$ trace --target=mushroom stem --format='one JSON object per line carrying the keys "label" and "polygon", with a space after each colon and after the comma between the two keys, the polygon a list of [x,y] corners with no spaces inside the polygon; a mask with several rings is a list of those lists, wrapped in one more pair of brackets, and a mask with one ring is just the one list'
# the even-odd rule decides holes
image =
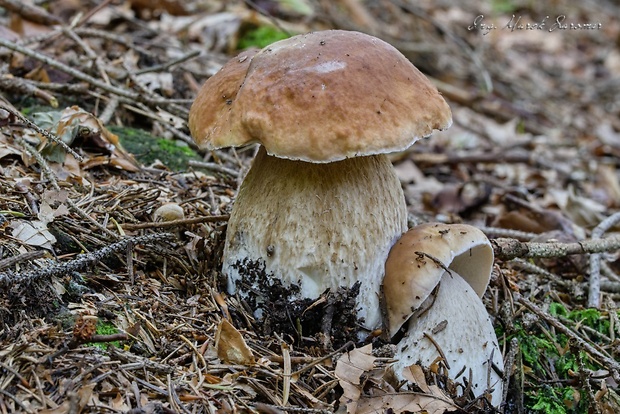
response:
{"label": "mushroom stem", "polygon": [[[228,289],[231,294],[238,290],[242,294],[264,290],[277,279],[285,286],[299,286],[298,298],[316,298],[327,289],[350,288],[360,281],[360,290],[357,300],[357,316],[364,319],[363,326],[372,330],[379,326],[380,318],[378,294],[388,253],[395,241],[406,229],[406,207],[401,185],[388,158],[383,154],[351,158],[331,163],[317,164],[269,156],[262,146],[240,189],[229,220],[224,255],[223,272],[228,278]],[[261,286],[255,271],[263,266],[268,286]]]}
{"label": "mushroom stem", "polygon": [[443,273],[431,308],[417,317],[410,319],[406,335],[399,343],[392,369],[398,379],[405,379],[404,371],[414,363],[426,368],[433,366],[441,358],[447,369],[449,378],[462,385],[468,384],[476,397],[488,392],[492,406],[500,406],[503,390],[501,379],[503,364],[502,357],[491,320],[482,302],[470,285],[458,274],[452,270]]}

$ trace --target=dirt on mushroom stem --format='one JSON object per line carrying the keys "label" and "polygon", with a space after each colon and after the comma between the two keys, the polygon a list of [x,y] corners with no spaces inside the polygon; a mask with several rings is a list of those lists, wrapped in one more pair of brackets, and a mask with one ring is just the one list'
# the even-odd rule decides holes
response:
{"label": "dirt on mushroom stem", "polygon": [[[350,288],[343,287],[323,292],[319,299],[300,298],[300,287],[295,285],[284,286],[278,277],[266,273],[264,261],[243,259],[231,265],[244,277],[236,282],[237,291],[253,292],[243,298],[245,307],[252,311],[260,308],[260,316],[249,327],[263,335],[272,336],[276,333],[297,346],[309,349],[322,346],[328,342],[335,349],[350,341],[357,341],[359,325],[356,315],[356,302],[360,287],[359,282]],[[247,324],[248,319],[241,316],[234,308],[231,312],[239,327]],[[331,319],[326,323],[325,316],[329,311]],[[325,340],[324,335],[328,335],[328,341]]]}

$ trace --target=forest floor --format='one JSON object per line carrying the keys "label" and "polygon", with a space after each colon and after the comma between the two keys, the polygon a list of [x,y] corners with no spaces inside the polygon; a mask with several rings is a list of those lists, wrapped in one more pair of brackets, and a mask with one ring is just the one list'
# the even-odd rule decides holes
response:
{"label": "forest floor", "polygon": [[[282,412],[307,413],[364,412],[461,412],[620,413],[620,265],[618,236],[620,217],[620,8],[618,1],[536,3],[514,0],[460,3],[398,0],[324,0],[187,1],[173,0],[35,1],[36,6],[12,0],[0,0],[0,412],[77,413],[185,413]],[[430,221],[471,224],[481,229],[499,247],[506,238],[526,243],[550,243],[551,257],[497,254],[491,281],[483,299],[494,325],[504,361],[503,403],[498,409],[469,394],[460,396],[440,372],[428,372],[411,391],[382,377],[393,356],[379,337],[326,349],[314,337],[280,332],[265,337],[238,296],[226,295],[220,269],[227,220],[240,182],[251,162],[254,148],[203,151],[195,147],[186,124],[189,108],[201,84],[243,48],[268,44],[291,35],[325,29],[359,30],[390,42],[432,80],[451,106],[454,125],[391,157],[404,189],[411,226]],[[359,357],[357,380],[336,369],[343,355]],[[181,206],[180,221],[162,221],[161,205]],[[581,254],[564,255],[565,246],[586,246]],[[234,350],[231,359],[222,349]]]}

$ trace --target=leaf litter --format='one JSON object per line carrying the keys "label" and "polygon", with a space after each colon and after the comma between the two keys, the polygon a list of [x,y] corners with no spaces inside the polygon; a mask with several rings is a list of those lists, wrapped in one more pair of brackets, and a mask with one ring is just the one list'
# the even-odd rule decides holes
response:
{"label": "leaf litter", "polygon": [[[174,172],[161,161],[142,166],[124,147],[122,134],[110,133],[108,126],[146,129],[159,137],[193,146],[185,123],[190,103],[201,83],[227,61],[245,34],[264,25],[286,34],[331,28],[362,30],[394,44],[434,81],[453,109],[454,127],[392,157],[406,194],[411,225],[429,221],[470,222],[491,236],[545,243],[583,241],[620,207],[618,168],[620,120],[617,5],[605,2],[590,8],[569,2],[521,5],[513,2],[463,3],[453,7],[426,1],[333,2],[293,1],[228,2],[132,1],[104,2],[94,7],[70,1],[49,2],[49,9],[2,0],[0,12],[0,231],[0,411],[5,412],[326,412],[497,412],[483,400],[456,392],[467,384],[455,384],[433,367],[410,366],[409,384],[398,384],[386,374],[394,351],[378,337],[325,350],[321,338],[304,336],[290,320],[291,329],[265,336],[241,298],[225,296],[219,270],[227,218],[241,177],[248,167],[254,151],[245,149],[207,152],[202,166]],[[498,260],[492,283],[484,298],[504,350],[506,394],[502,412],[618,412],[619,265],[616,248],[603,254],[598,276],[588,266],[589,254],[533,260]],[[562,15],[568,23],[601,23],[599,30],[531,30],[507,27],[513,14],[532,24],[547,16],[548,29]],[[182,209],[179,221],[153,220],[156,209],[171,203]],[[597,309],[586,309],[593,276],[601,277]],[[479,14],[497,27],[485,35],[481,29],[468,29]],[[605,235],[617,237],[618,227],[612,223]],[[98,332],[100,324],[110,325],[116,333]],[[592,324],[583,312],[596,311]],[[320,310],[323,301],[307,307]]]}

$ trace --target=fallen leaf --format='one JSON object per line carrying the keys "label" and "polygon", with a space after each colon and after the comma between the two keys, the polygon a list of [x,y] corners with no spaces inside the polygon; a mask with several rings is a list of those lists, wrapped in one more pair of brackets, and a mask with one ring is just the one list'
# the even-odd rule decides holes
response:
{"label": "fallen leaf", "polygon": [[[102,165],[108,165],[131,172],[139,171],[138,164],[133,157],[123,149],[119,142],[119,138],[104,126],[99,118],[75,105],[60,111],[41,112],[33,114],[36,124],[53,133],[65,144],[70,145],[77,139],[86,149],[105,154],[105,156],[92,158],[83,164],[85,168]],[[71,162],[72,166],[77,167],[77,172],[74,167],[70,172],[75,176],[80,176],[79,165],[67,155],[64,149],[54,142],[49,142],[45,137],[40,136],[42,153],[47,159],[56,163],[63,164],[62,167],[67,168],[67,163]],[[62,171],[56,171],[59,175],[63,176]]]}
{"label": "fallen leaf", "polygon": [[256,362],[254,356],[251,350],[246,343],[241,334],[228,320],[222,319],[218,326],[216,334],[215,346],[219,358],[226,363],[230,363],[242,365],[252,365]]}
{"label": "fallen leaf", "polygon": [[454,412],[460,408],[436,386],[429,386],[430,394],[425,394],[410,392],[388,393],[381,395],[371,397],[362,398],[358,401],[356,414],[365,414],[390,412],[399,413],[408,412],[430,414],[442,414],[449,411]]}
{"label": "fallen leaf", "polygon": [[596,130],[596,134],[600,141],[604,144],[614,147],[620,147],[620,132],[616,132],[610,122],[604,122],[599,124]]}
{"label": "fallen leaf", "polygon": [[102,166],[109,166],[114,167],[120,170],[123,170],[131,172],[136,172],[141,169],[133,162],[123,158],[112,156],[113,157],[105,156],[97,156],[91,158],[87,161],[82,164],[83,168],[86,170],[91,169],[95,167]]}
{"label": "fallen leaf", "polygon": [[[69,214],[69,210],[65,203],[68,197],[68,192],[64,190],[57,191],[52,189],[44,192],[41,198],[42,200],[39,213],[37,214],[37,218],[44,223],[50,223],[57,217]],[[56,205],[59,206],[55,208],[51,205]]]}
{"label": "fallen leaf", "polygon": [[358,400],[360,399],[362,391],[361,383],[362,383],[361,377],[368,371],[374,368],[376,357],[372,356],[372,343],[361,348],[357,348],[342,355],[337,362],[335,370],[335,375],[344,391],[340,399],[340,403],[347,408],[347,413],[356,413]]}
{"label": "fallen leaf", "polygon": [[56,239],[49,231],[45,223],[41,221],[34,221],[16,220],[11,226],[13,229],[13,237],[28,245],[33,246],[42,247],[51,250],[53,245],[56,241]]}
{"label": "fallen leaf", "polygon": [[142,84],[149,90],[153,92],[159,91],[163,92],[167,96],[172,96],[174,92],[173,79],[172,73],[164,72],[162,73],[147,73],[141,74],[136,76],[137,80]]}
{"label": "fallen leaf", "polygon": [[403,372],[403,377],[414,385],[420,388],[423,392],[427,393],[431,392],[426,380],[423,368],[419,365],[415,364],[406,368]]}
{"label": "fallen leaf", "polygon": [[16,155],[20,156],[23,152],[21,151],[16,148],[5,143],[0,142],[0,159],[4,158],[4,157],[12,155]]}

